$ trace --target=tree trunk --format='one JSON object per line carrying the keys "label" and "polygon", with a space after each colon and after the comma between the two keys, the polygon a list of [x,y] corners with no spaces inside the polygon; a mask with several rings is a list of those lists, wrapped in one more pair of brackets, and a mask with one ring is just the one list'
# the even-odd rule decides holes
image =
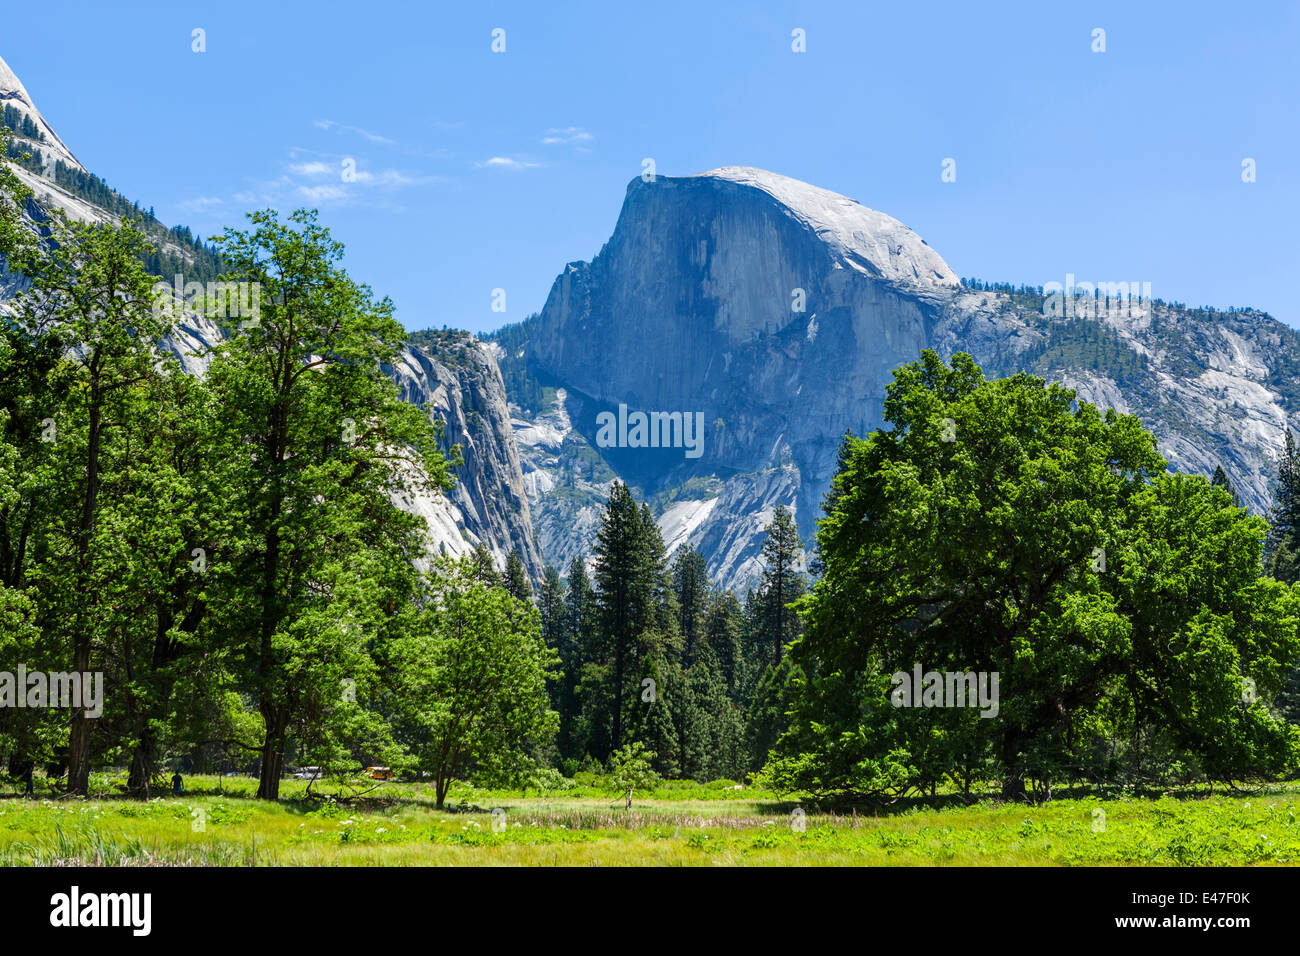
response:
{"label": "tree trunk", "polygon": [[782,564],[778,564],[774,599],[775,603],[774,611],[773,658],[775,664],[779,665],[782,657],[785,613],[784,600],[784,578],[785,570]]}
{"label": "tree trunk", "polygon": [[279,619],[277,587],[279,574],[280,550],[279,522],[283,504],[283,495],[280,472],[283,466],[286,431],[286,420],[282,406],[278,405],[272,410],[270,425],[270,465],[272,469],[272,490],[265,529],[265,548],[261,594],[260,643],[258,665],[259,708],[264,720],[266,732],[262,753],[257,798],[277,801],[283,764],[286,730],[290,717],[289,706],[279,703],[286,689],[275,679],[278,668],[273,646],[273,638]]}
{"label": "tree trunk", "polygon": [[287,709],[264,704],[261,711],[266,724],[266,735],[262,751],[257,798],[273,801],[277,800],[283,767],[285,738],[289,715]]}
{"label": "tree trunk", "polygon": [[[90,767],[90,741],[91,719],[86,717],[84,707],[77,706],[72,709],[69,741],[68,778],[68,791],[80,796],[87,796]],[[79,629],[75,639],[72,671],[86,676],[89,672],[91,650],[89,636]]]}
{"label": "tree trunk", "polygon": [[[146,696],[143,709],[137,712],[137,702],[133,699],[128,703],[132,719],[138,722],[139,730],[127,787],[129,796],[148,800],[150,795],[150,780],[157,767],[157,743],[151,725],[151,719],[163,719],[167,714],[174,685],[173,681],[169,677],[161,679],[157,696]],[[177,655],[177,644],[169,636],[174,620],[174,615],[165,600],[157,603],[157,624],[151,664],[151,674],[156,675],[164,671]],[[203,617],[205,606],[202,601],[195,601],[181,626],[186,633],[193,634]]]}
{"label": "tree trunk", "polygon": [[134,752],[127,784],[127,792],[130,797],[145,800],[150,798],[150,780],[155,768],[155,742],[151,730],[146,727],[141,734]]}
{"label": "tree trunk", "polygon": [[1001,800],[1009,802],[1025,802],[1027,798],[1025,783],[1023,777],[1023,769],[1020,764],[1020,755],[1022,735],[1018,728],[1005,730],[1002,743],[1004,775],[1001,791]]}
{"label": "tree trunk", "polygon": [[615,684],[614,709],[612,731],[612,749],[616,751],[621,746],[622,730],[622,699],[624,676],[624,653],[621,644],[616,651],[615,668]]}
{"label": "tree trunk", "polygon": [[[85,491],[78,533],[80,592],[86,595],[89,572],[91,543],[95,526],[99,477],[99,456],[102,428],[102,400],[98,375],[98,353],[92,359]],[[72,710],[69,743],[69,791],[80,796],[87,796],[90,764],[90,719],[85,716],[84,708],[78,707]],[[91,640],[85,621],[85,604],[79,603],[73,631],[73,671],[86,677],[90,672]]]}

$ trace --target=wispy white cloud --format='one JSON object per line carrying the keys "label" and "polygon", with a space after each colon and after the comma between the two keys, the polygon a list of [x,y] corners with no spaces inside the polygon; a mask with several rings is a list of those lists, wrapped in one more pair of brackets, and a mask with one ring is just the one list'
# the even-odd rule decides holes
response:
{"label": "wispy white cloud", "polygon": [[381,144],[393,145],[397,142],[392,139],[369,131],[359,127],[341,123],[329,119],[315,120],[314,126],[324,130],[334,130],[338,132],[357,135],[371,142]]}
{"label": "wispy white cloud", "polygon": [[363,201],[378,206],[391,206],[385,198],[404,189],[447,181],[443,176],[418,174],[394,168],[368,168],[361,157],[326,153],[295,147],[290,152],[280,174],[274,178],[254,183],[231,197],[231,202],[242,208],[253,206],[281,207],[293,203],[304,202],[324,206],[346,206]]}
{"label": "wispy white cloud", "polygon": [[347,198],[347,190],[341,186],[333,185],[298,185],[294,191],[297,196],[312,202],[322,202],[340,200]]}
{"label": "wispy white cloud", "polygon": [[384,169],[376,172],[365,170],[358,170],[356,176],[358,182],[369,185],[398,188],[427,184],[444,181],[444,177],[434,176],[412,176],[395,169]]}
{"label": "wispy white cloud", "polygon": [[[363,168],[355,157],[339,156],[333,162],[320,159],[312,159],[289,163],[286,169],[290,179],[298,178],[317,183],[323,180],[334,179],[345,185],[360,184],[364,186],[399,188],[428,184],[443,181],[443,177],[435,176],[413,175],[394,168],[386,168],[375,170]],[[299,151],[295,151],[290,158],[297,158]]]}
{"label": "wispy white cloud", "polygon": [[312,177],[320,177],[339,174],[340,167],[332,167],[319,160],[300,163],[293,163],[288,166],[288,171],[294,175]]}
{"label": "wispy white cloud", "polygon": [[488,159],[475,162],[474,167],[479,168],[512,170],[516,171],[540,167],[544,164],[530,160],[499,156],[494,156]]}
{"label": "wispy white cloud", "polygon": [[545,145],[577,145],[591,142],[594,138],[593,134],[581,127],[575,126],[571,126],[563,128],[552,128],[547,130],[540,141]]}

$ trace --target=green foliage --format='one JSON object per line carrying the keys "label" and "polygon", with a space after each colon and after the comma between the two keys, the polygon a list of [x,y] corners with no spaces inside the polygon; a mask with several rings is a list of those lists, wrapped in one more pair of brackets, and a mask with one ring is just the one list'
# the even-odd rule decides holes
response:
{"label": "green foliage", "polygon": [[622,747],[611,754],[609,761],[609,776],[618,793],[623,794],[625,798],[625,809],[630,811],[634,792],[653,787],[659,778],[651,766],[655,755],[647,750],[641,742],[635,741]]}
{"label": "green foliage", "polygon": [[364,762],[409,766],[379,699],[403,611],[415,603],[421,587],[414,561],[425,553],[423,521],[395,507],[395,496],[451,487],[436,424],[401,399],[383,369],[404,339],[387,300],[377,302],[336,264],[342,250],[307,212],[281,224],[273,213],[255,214],[250,232],[229,231],[223,241],[235,281],[249,281],[258,292],[259,319],[236,328],[214,350],[206,377],[189,377],[158,345],[171,329],[168,311],[155,308],[146,260],[151,238],[131,223],[83,225],[53,214],[43,225],[54,241],[34,245],[20,216],[25,198],[8,172],[0,169],[0,239],[10,267],[26,273],[32,283],[0,330],[0,617],[5,657],[45,671],[106,672],[105,713],[97,722],[74,707],[69,729],[67,711],[5,708],[0,714],[0,747],[19,773],[42,761],[69,768],[65,789],[85,794],[92,765],[129,765],[127,793],[145,798],[166,761],[197,766],[243,763],[260,750],[261,796],[275,798],[287,755],[336,771]]}
{"label": "green foliage", "polygon": [[1278,477],[1274,492],[1274,502],[1270,515],[1270,527],[1266,551],[1265,570],[1270,576],[1287,583],[1300,582],[1300,456],[1292,432],[1288,429],[1281,458],[1278,464]]}
{"label": "green foliage", "polygon": [[[249,282],[261,297],[258,322],[242,322],[215,351],[207,378],[219,408],[220,481],[233,492],[222,537],[223,557],[212,569],[222,591],[213,609],[230,638],[229,650],[243,659],[242,683],[264,719],[262,796],[274,799],[292,724],[306,713],[324,713],[309,703],[338,693],[339,679],[353,680],[360,695],[372,678],[363,649],[391,637],[396,612],[416,589],[413,560],[424,553],[424,521],[396,507],[392,496],[450,487],[447,465],[438,450],[439,432],[418,408],[401,401],[395,384],[382,372],[405,340],[389,299],[375,301],[369,289],[352,281],[337,263],[343,251],[311,212],[297,211],[283,224],[274,212],[251,213],[249,231],[228,230],[219,242],[233,281]],[[341,582],[360,575],[347,603],[331,599]]]}
{"label": "green foliage", "polygon": [[532,588],[525,571],[520,553],[517,549],[511,551],[507,559],[503,582],[506,589],[517,601],[530,601],[532,597]]}
{"label": "green foliage", "polygon": [[479,777],[498,783],[523,780],[536,771],[530,756],[534,745],[550,739],[558,721],[549,704],[545,683],[558,677],[558,655],[543,642],[538,611],[530,603],[513,598],[504,588],[483,581],[468,558],[453,563],[444,561],[437,572],[426,578],[416,608],[403,615],[403,636],[395,642],[387,662],[392,674],[388,703],[400,716],[400,736],[415,755],[417,766],[434,778],[438,806],[442,806],[455,776],[476,764]]}
{"label": "green foliage", "polygon": [[1101,372],[1122,384],[1134,385],[1149,373],[1145,359],[1125,343],[1115,331],[1103,323],[1079,320],[1051,321],[1044,339],[1014,357],[1017,367],[1045,376],[1064,369],[1089,369]]}
{"label": "green foliage", "polygon": [[512,401],[526,411],[533,413],[541,411],[554,397],[554,390],[547,388],[542,375],[531,360],[528,343],[539,319],[538,314],[533,314],[518,323],[509,324],[486,337],[503,347],[499,365],[506,391]]}
{"label": "green foliage", "polygon": [[[615,786],[594,773],[607,760],[626,800],[657,778],[664,793],[694,787],[679,778],[740,778],[761,767],[771,787],[841,797],[947,790],[971,797],[992,779],[1012,798],[1079,780],[1231,780],[1275,776],[1296,768],[1297,633],[1296,450],[1288,437],[1264,565],[1261,523],[1241,510],[1223,468],[1211,480],[1171,476],[1138,420],[1076,404],[1073,393],[1025,374],[990,382],[965,355],[945,366],[931,353],[898,371],[885,407],[889,430],[843,441],[809,582],[793,514],[778,506],[765,533],[758,586],[744,598],[712,588],[702,552],[687,544],[670,558],[648,503],[616,481],[604,506],[594,552],[530,582],[516,550],[499,570],[488,542],[424,575],[425,525],[394,500],[451,487],[438,424],[403,401],[386,372],[406,339],[389,303],[347,276],[340,246],[309,212],[257,214],[209,248],[182,227],[169,232],[93,178],[56,166],[61,183],[131,220],[124,225],[83,225],[37,213],[10,170],[0,167],[0,254],[32,283],[0,330],[0,655],[46,670],[104,670],[113,689],[99,723],[37,709],[0,709],[0,747],[16,780],[49,763],[52,788],[88,793],[93,767],[124,767],[126,792],[143,798],[169,768],[257,767],[260,797],[278,798],[282,771],[296,763],[325,767],[327,790],[370,763],[430,776],[440,806],[455,780],[566,791]],[[257,321],[230,324],[203,378],[186,376],[161,346],[173,317],[150,308],[153,271],[184,270],[187,281],[217,275],[256,288]],[[926,670],[997,672],[1002,680],[996,718],[969,708],[895,708],[891,676],[920,662]],[[1146,374],[1113,332],[1085,323],[1039,323],[1045,337],[1017,359],[1046,372],[1064,364]],[[496,333],[512,398],[534,410],[555,397],[528,359],[529,320]],[[444,363],[470,362],[471,337],[446,329],[410,339]],[[339,841],[392,840],[358,826]],[[591,449],[592,479],[610,477]],[[1038,290],[1003,291],[1032,305]],[[28,214],[53,241],[38,245]],[[707,480],[680,493],[716,494]],[[552,765],[584,780],[564,783]]]}
{"label": "green foliage", "polygon": [[[1028,780],[1050,789],[1051,781],[1117,772],[1097,760],[1093,740],[1155,733],[1213,780],[1275,775],[1295,766],[1298,736],[1267,709],[1297,654],[1297,597],[1289,587],[1259,578],[1263,526],[1202,477],[1168,475],[1151,437],[1134,418],[1076,403],[1072,392],[1024,374],[990,382],[967,355],[957,354],[948,368],[930,352],[896,371],[884,408],[890,428],[851,442],[817,537],[824,574],[801,606],[808,631],[790,650],[800,669],[795,721],[767,775],[781,786],[834,795],[897,793],[994,772],[1008,797],[1022,796]],[[1000,674],[1000,710],[989,720],[970,707],[897,707],[889,699],[890,674],[923,671]]]}

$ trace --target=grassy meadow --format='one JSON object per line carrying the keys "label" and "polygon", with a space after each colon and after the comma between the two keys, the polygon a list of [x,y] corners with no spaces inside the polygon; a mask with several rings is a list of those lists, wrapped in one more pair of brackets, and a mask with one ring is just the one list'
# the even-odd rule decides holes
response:
{"label": "grassy meadow", "polygon": [[91,799],[24,798],[10,789],[0,797],[0,865],[213,865],[228,866],[507,865],[878,866],[1157,865],[1294,865],[1300,863],[1299,785],[1286,783],[1248,792],[1209,792],[1205,787],[1168,794],[1076,793],[1039,805],[999,804],[991,798],[969,805],[955,797],[836,814],[806,808],[801,832],[792,799],[722,781],[710,785],[678,780],[635,797],[631,811],[597,777],[559,793],[481,790],[464,783],[454,787],[444,810],[435,809],[431,787],[416,783],[366,781],[365,788],[314,787],[309,797],[305,781],[285,780],[277,805],[254,800],[255,779],[200,776],[186,778],[186,794],[133,802],[114,793],[121,780],[97,773]]}

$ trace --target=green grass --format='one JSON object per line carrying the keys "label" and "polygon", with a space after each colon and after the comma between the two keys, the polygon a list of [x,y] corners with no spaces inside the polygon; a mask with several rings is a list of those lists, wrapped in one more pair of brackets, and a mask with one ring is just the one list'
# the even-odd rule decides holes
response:
{"label": "green grass", "polygon": [[[1189,865],[1300,865],[1299,788],[1282,784],[1247,795],[1209,795],[1203,790],[1156,798],[1075,796],[1035,806],[983,802],[968,806],[881,808],[874,815],[807,812],[803,833],[792,827],[793,802],[764,791],[673,781],[636,800],[630,814],[619,799],[590,782],[559,794],[482,790],[458,783],[445,810],[436,810],[428,785],[387,782],[347,803],[304,798],[305,783],[286,779],[277,805],[254,800],[255,782],[248,778],[190,777],[185,796],[136,801],[108,795],[85,800],[0,798],[0,865],[708,865]],[[115,779],[96,774],[94,792],[109,794]],[[491,810],[504,809],[505,829],[495,833]]]}

